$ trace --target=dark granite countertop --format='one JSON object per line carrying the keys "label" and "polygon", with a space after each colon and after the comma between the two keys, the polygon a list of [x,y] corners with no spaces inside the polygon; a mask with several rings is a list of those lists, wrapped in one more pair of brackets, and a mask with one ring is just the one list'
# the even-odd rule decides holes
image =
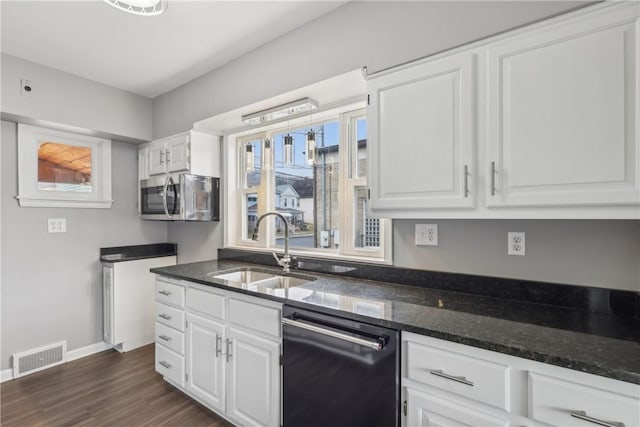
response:
{"label": "dark granite countertop", "polygon": [[369,323],[417,333],[463,344],[633,383],[640,384],[640,357],[639,320],[635,318],[563,308],[449,291],[342,277],[338,275],[296,271],[289,275],[316,280],[297,287],[286,289],[243,289],[230,282],[212,278],[216,273],[249,267],[253,269],[282,274],[281,270],[256,264],[225,260],[214,260],[152,269],[155,273],[281,302],[287,304]]}
{"label": "dark granite countertop", "polygon": [[156,244],[135,245],[103,248],[100,249],[100,261],[104,262],[113,263],[122,262],[177,255],[177,244],[173,243],[160,243]]}

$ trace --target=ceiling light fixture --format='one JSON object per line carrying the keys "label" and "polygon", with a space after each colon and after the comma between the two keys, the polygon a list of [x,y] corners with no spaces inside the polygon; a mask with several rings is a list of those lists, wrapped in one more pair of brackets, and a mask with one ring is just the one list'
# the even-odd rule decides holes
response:
{"label": "ceiling light fixture", "polygon": [[271,121],[309,111],[318,108],[318,103],[314,100],[310,98],[304,98],[292,102],[280,105],[264,110],[242,116],[242,121],[250,125],[255,125]]}
{"label": "ceiling light fixture", "polygon": [[106,3],[115,8],[135,15],[146,16],[154,16],[159,15],[167,9],[168,0],[104,0]]}

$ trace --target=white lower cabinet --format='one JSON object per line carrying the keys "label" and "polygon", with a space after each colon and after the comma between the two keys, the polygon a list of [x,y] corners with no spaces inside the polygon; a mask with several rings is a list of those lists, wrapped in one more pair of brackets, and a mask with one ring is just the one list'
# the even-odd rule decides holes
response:
{"label": "white lower cabinet", "polygon": [[231,326],[228,331],[228,337],[230,345],[227,397],[227,414],[243,426],[270,426],[279,425],[280,390],[280,366],[279,362],[280,352],[280,344],[245,332]]}
{"label": "white lower cabinet", "polygon": [[[220,415],[241,426],[280,426],[281,388],[280,364],[281,344],[280,325],[282,304],[184,281],[180,281],[179,286],[186,288],[186,298],[176,298],[168,302],[166,292],[158,294],[156,333],[156,371],[163,375],[169,382]],[[158,288],[164,291],[167,286],[165,277],[157,277]],[[169,297],[182,295],[177,288],[172,288]],[[182,332],[186,344],[182,347]],[[178,353],[184,347],[183,354]]]}
{"label": "white lower cabinet", "polygon": [[434,427],[482,426],[487,427],[505,427],[509,425],[508,420],[495,417],[476,411],[459,404],[440,398],[431,394],[420,392],[411,388],[407,387],[406,392],[407,406],[408,410],[407,415],[407,426]]}
{"label": "white lower cabinet", "polygon": [[402,332],[402,363],[403,427],[450,426],[594,426],[640,427],[640,385],[615,380],[464,345],[407,332]]}
{"label": "white lower cabinet", "polygon": [[224,411],[225,407],[226,364],[223,352],[223,345],[225,341],[225,326],[221,323],[199,317],[189,313],[187,317],[187,374],[186,389],[212,408]]}

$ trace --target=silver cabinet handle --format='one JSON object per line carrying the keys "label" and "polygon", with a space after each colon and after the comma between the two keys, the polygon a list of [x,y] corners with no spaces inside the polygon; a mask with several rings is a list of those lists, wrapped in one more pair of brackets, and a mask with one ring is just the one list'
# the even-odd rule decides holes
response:
{"label": "silver cabinet handle", "polygon": [[570,414],[573,417],[589,422],[599,425],[607,427],[625,427],[625,424],[621,422],[610,421],[606,421],[595,418],[588,416],[585,411],[571,411]]}
{"label": "silver cabinet handle", "polygon": [[158,363],[164,367],[168,369],[171,369],[172,367],[172,365],[165,361],[159,361]]}
{"label": "silver cabinet handle", "polygon": [[221,346],[222,337],[218,334],[216,334],[216,349],[215,354],[217,359],[219,357],[222,351]]}
{"label": "silver cabinet handle", "polygon": [[468,165],[464,165],[464,172],[463,170],[464,176],[464,197],[467,198],[469,194],[468,180],[469,174],[468,169]]}
{"label": "silver cabinet handle", "polygon": [[356,337],[331,330],[325,329],[320,327],[286,318],[282,318],[281,322],[285,325],[289,325],[321,334],[353,343],[370,348],[377,351],[381,351],[383,347],[381,342],[368,340]]}
{"label": "silver cabinet handle", "polygon": [[232,340],[227,338],[226,341],[226,362],[228,363],[232,356],[231,351],[231,346]]}
{"label": "silver cabinet handle", "polygon": [[490,179],[490,185],[491,189],[490,190],[491,196],[495,196],[495,175],[496,171],[495,166],[495,162],[493,161],[491,162]]}
{"label": "silver cabinet handle", "polygon": [[169,337],[165,335],[160,335],[158,338],[168,342],[171,341],[171,337]]}
{"label": "silver cabinet handle", "polygon": [[164,319],[167,320],[171,320],[172,316],[165,314],[159,314],[159,317]]}
{"label": "silver cabinet handle", "polygon": [[166,153],[165,156],[167,164],[170,162],[170,156],[169,158],[170,150],[168,149],[166,149],[165,152]]}
{"label": "silver cabinet handle", "polygon": [[164,158],[163,158],[165,153],[164,151],[160,151],[160,164],[164,164]]}
{"label": "silver cabinet handle", "polygon": [[474,386],[474,383],[463,376],[455,376],[445,373],[441,370],[429,370],[429,373],[433,375],[464,384],[470,386]]}
{"label": "silver cabinet handle", "polygon": [[171,294],[171,292],[163,290],[159,291],[159,294],[166,296],[172,295]]}

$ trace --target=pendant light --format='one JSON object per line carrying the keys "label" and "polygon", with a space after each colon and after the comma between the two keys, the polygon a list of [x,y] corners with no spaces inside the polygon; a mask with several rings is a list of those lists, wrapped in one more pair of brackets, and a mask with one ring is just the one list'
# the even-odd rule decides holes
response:
{"label": "pendant light", "polygon": [[283,163],[292,167],[293,163],[294,151],[294,146],[293,137],[288,134],[283,137]]}
{"label": "pendant light", "polygon": [[309,165],[315,165],[317,160],[316,143],[315,133],[312,128],[307,132],[306,139],[306,163]]}
{"label": "pendant light", "polygon": [[253,149],[253,145],[252,143],[248,143],[245,147],[245,168],[247,173],[251,173],[255,171],[255,159]]}
{"label": "pendant light", "polygon": [[167,4],[168,0],[104,0],[106,3],[115,8],[128,13],[140,16],[156,16],[162,14],[167,8]]}
{"label": "pendant light", "polygon": [[264,140],[263,158],[262,163],[263,170],[267,171],[272,170],[273,166],[273,158],[272,141],[268,138]]}

